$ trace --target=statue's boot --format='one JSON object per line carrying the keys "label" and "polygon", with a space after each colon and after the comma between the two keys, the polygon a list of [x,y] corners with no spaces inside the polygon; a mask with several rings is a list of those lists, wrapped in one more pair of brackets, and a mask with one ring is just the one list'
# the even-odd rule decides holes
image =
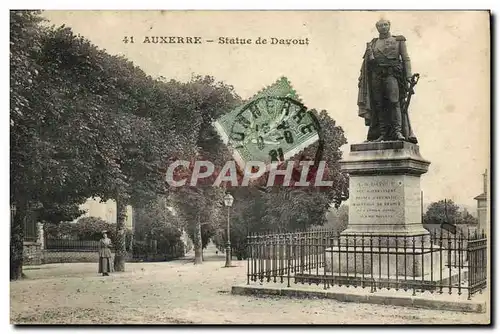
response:
{"label": "statue's boot", "polygon": [[379,116],[379,123],[380,135],[378,138],[373,140],[373,142],[381,142],[385,140],[386,139],[387,129],[385,122],[385,121],[382,116]]}
{"label": "statue's boot", "polygon": [[412,136],[408,138],[408,141],[411,143],[417,144],[418,142],[417,138],[414,136]]}
{"label": "statue's boot", "polygon": [[404,141],[407,139],[400,133],[402,132],[396,132],[394,136],[395,138],[395,140]]}
{"label": "statue's boot", "polygon": [[396,140],[400,140],[404,141],[407,139],[403,136],[402,131],[402,115],[399,101],[394,103],[392,103],[392,107],[393,115],[392,119],[393,121],[394,135],[394,139]]}

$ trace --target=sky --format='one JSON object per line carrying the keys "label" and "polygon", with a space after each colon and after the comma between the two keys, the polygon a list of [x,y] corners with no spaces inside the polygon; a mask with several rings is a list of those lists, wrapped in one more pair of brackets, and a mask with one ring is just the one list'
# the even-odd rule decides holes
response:
{"label": "sky", "polygon": [[[45,11],[44,16],[57,26],[64,24],[109,53],[123,55],[151,76],[188,81],[193,74],[210,75],[233,86],[241,98],[249,98],[284,75],[288,78],[308,108],[328,111],[331,117],[344,129],[348,144],[342,147],[345,156],[349,155],[349,145],[365,141],[367,128],[357,113],[357,86],[362,57],[367,42],[378,35],[374,23],[382,17],[391,20],[391,33],[405,36],[413,70],[421,75],[409,111],[411,122],[418,139],[422,156],[431,162],[428,172],[421,177],[425,203],[447,198],[467,206],[475,206],[474,197],[483,192],[483,174],[490,161],[490,52],[489,17],[487,12],[442,12],[315,11],[151,11]],[[220,37],[242,38],[255,40],[259,37],[285,39],[309,39],[309,45],[223,45],[216,43]],[[203,44],[143,44],[144,36],[200,36]],[[134,36],[134,44],[122,42],[125,36]],[[215,43],[206,43],[209,38]]]}

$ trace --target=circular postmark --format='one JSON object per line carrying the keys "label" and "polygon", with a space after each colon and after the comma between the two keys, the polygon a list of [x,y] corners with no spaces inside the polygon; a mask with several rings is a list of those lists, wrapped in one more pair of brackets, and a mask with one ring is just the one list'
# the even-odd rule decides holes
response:
{"label": "circular postmark", "polygon": [[322,150],[322,141],[320,137],[320,129],[319,122],[313,113],[306,108],[301,102],[290,97],[274,96],[264,96],[251,101],[242,107],[235,117],[230,129],[229,138],[229,144],[235,152],[239,163],[243,164],[250,161],[258,161],[266,164],[284,162],[319,140],[320,141],[315,158],[316,162],[320,159]]}

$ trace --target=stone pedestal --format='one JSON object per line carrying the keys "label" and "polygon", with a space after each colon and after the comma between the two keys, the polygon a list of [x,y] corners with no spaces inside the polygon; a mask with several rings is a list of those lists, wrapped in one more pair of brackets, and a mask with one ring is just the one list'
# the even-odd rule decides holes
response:
{"label": "stone pedestal", "polygon": [[[401,141],[375,143],[352,144],[349,156],[341,162],[342,171],[347,172],[350,178],[350,196],[348,228],[342,232],[338,246],[326,250],[326,265],[328,271],[340,273],[384,273],[389,276],[396,275],[422,276],[427,274],[430,269],[430,262],[436,264],[432,250],[429,233],[422,224],[420,176],[427,172],[429,164],[420,154],[418,145]],[[355,248],[354,238],[358,240]],[[363,238],[365,245],[360,245]],[[402,247],[406,244],[406,250]]]}
{"label": "stone pedestal", "polygon": [[351,144],[351,151],[347,159],[341,161],[342,171],[347,172],[350,178],[350,187],[349,220],[348,227],[342,234],[373,234],[387,236],[417,235],[428,234],[422,224],[420,176],[427,172],[430,163],[421,157],[418,146],[411,143],[399,141],[391,142]]}

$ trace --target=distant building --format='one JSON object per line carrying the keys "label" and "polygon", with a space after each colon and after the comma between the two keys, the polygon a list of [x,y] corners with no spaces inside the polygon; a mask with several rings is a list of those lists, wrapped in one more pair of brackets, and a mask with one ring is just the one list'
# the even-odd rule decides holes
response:
{"label": "distant building", "polygon": [[487,190],[488,182],[488,174],[486,169],[483,175],[483,193],[482,193],[474,198],[477,202],[478,227],[479,231],[483,230],[486,232],[488,231],[489,221],[487,213],[488,209],[488,204],[487,206],[488,198],[488,194]]}
{"label": "distant building", "polygon": [[[112,224],[116,224],[117,220],[117,215],[116,202],[113,200],[109,200],[105,202],[101,202],[99,198],[89,198],[84,204],[80,205],[80,209],[86,211],[86,213],[74,221],[75,222],[79,219],[83,217],[95,217],[100,218],[107,222]],[[134,225],[133,218],[133,209],[129,204],[126,208],[126,213],[125,224],[126,228],[132,230]]]}

